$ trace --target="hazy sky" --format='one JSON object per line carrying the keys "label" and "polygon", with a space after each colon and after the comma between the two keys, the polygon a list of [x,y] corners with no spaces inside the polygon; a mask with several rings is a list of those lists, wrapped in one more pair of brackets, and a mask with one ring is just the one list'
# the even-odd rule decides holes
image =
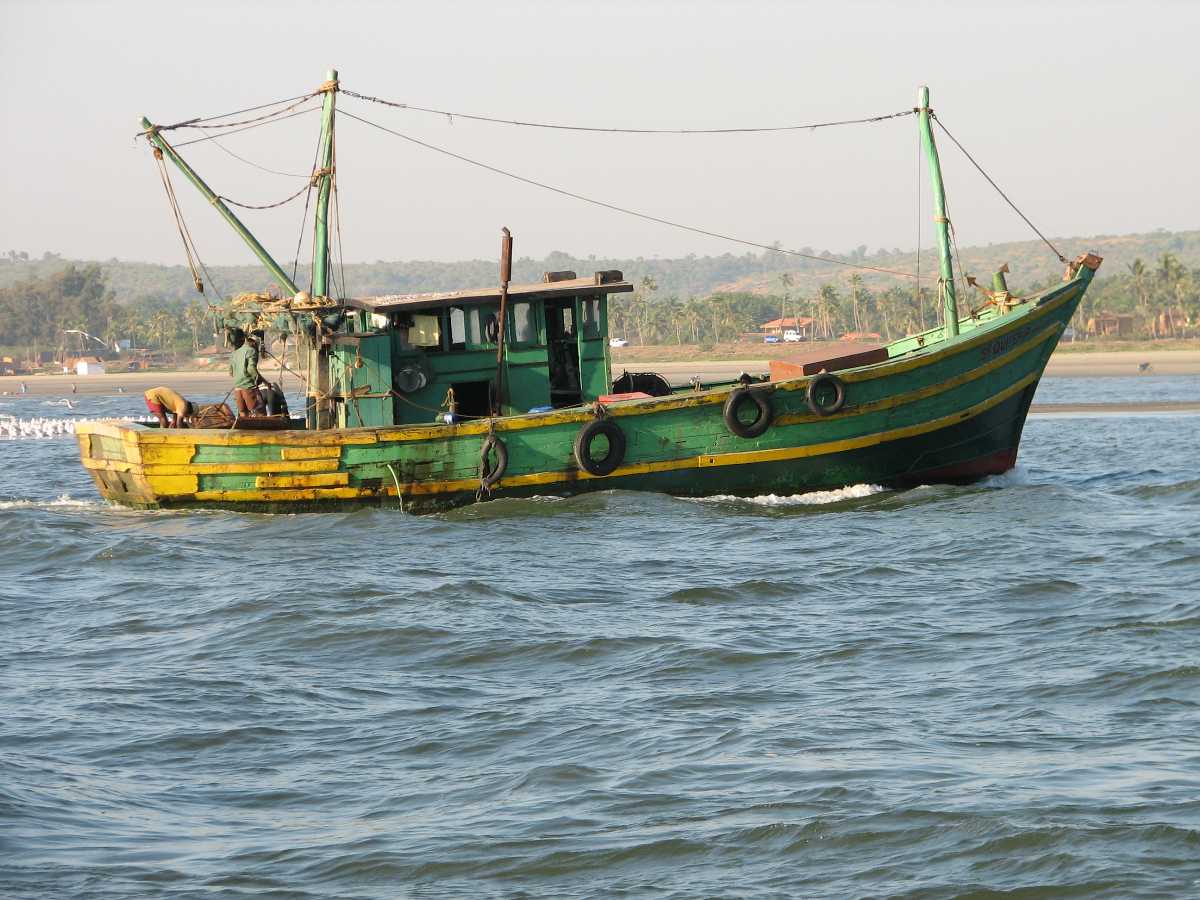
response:
{"label": "hazy sky", "polygon": [[[0,95],[0,250],[55,251],[74,257],[182,262],[182,254],[148,148],[133,138],[141,114],[161,123],[214,114],[310,91],[336,66],[344,87],[417,105],[503,117],[605,126],[724,127],[821,121],[911,109],[919,83],[927,83],[941,119],[1045,232],[1068,236],[1200,227],[1199,2],[820,2],[491,1],[486,3],[82,3],[0,0],[0,46],[7,85]],[[340,97],[342,108],[467,156],[615,204],[757,241],[843,251],[861,244],[910,249],[916,245],[918,150],[915,118],[848,128],[749,136],[607,136],[515,128],[370,106]],[[346,260],[494,258],[502,224],[514,230],[518,255],[668,256],[743,252],[744,248],[583,205],[447,159],[342,117],[337,135]],[[952,215],[962,245],[1024,238],[1029,232],[943,138],[941,148]],[[319,122],[312,114],[224,139],[225,147],[261,165],[288,173],[309,171]],[[248,203],[272,202],[291,194],[303,181],[251,169],[209,142],[182,151],[217,191]],[[210,263],[250,262],[249,253],[181,177],[175,180],[201,254]],[[302,205],[242,217],[278,259],[294,257]]]}

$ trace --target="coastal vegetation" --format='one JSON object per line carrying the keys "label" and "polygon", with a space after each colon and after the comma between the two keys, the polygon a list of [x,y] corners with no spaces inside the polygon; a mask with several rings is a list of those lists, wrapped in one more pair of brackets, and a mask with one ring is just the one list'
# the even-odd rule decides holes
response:
{"label": "coastal vegetation", "polygon": [[[811,337],[825,341],[852,334],[885,340],[936,325],[938,304],[932,284],[916,291],[913,280],[766,252],[676,259],[583,259],[556,252],[541,260],[521,259],[514,264],[515,281],[539,281],[545,271],[620,269],[636,286],[634,293],[614,296],[610,313],[610,333],[635,345],[710,346],[758,335],[766,321],[787,317],[810,319]],[[196,294],[186,268],[120,261],[84,262],[12,250],[0,255],[0,348],[28,359],[39,351],[81,347],[85,339],[64,332],[86,332],[111,348],[117,342],[177,355],[196,354],[213,341],[206,304],[218,298]],[[1073,323],[1078,338],[1161,339],[1195,337],[1200,330],[1200,232],[1155,232],[1148,235],[1105,236],[1066,242],[1096,250],[1106,261]],[[497,276],[493,262],[479,260],[451,263],[424,261],[347,264],[345,278],[353,293],[363,295],[455,289],[492,282]],[[1010,286],[1017,296],[1058,282],[1062,267],[1037,241],[962,248],[958,266],[987,286],[993,271],[1008,262]],[[257,266],[210,267],[216,285],[227,294],[271,287]],[[917,254],[858,248],[838,258],[883,269],[916,272]],[[965,312],[987,299],[960,282],[960,302]],[[935,268],[935,255],[925,250],[918,262],[925,273]],[[299,266],[298,283],[308,283],[307,271]]]}

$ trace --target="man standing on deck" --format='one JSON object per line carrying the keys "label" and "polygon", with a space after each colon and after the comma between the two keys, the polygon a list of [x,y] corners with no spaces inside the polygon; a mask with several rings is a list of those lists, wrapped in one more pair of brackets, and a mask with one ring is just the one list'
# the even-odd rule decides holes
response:
{"label": "man standing on deck", "polygon": [[176,428],[187,427],[188,421],[194,413],[193,404],[168,387],[161,386],[144,391],[144,397],[147,407],[157,418],[161,428]]}
{"label": "man standing on deck", "polygon": [[261,379],[257,367],[258,358],[257,339],[252,336],[248,340],[244,331],[238,327],[231,331],[231,340],[235,348],[230,357],[230,372],[234,381],[233,390],[237,404],[239,417],[264,414],[263,402],[257,387]]}

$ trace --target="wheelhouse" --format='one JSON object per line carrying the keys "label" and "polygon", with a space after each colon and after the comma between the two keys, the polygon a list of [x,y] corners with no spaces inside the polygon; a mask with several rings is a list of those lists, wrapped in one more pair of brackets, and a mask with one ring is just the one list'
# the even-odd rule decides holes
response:
{"label": "wheelhouse", "polygon": [[547,272],[540,283],[509,286],[502,330],[500,288],[349,299],[330,329],[321,333],[320,350],[311,356],[308,428],[347,428],[428,423],[448,415],[459,418],[513,415],[586,404],[609,392],[611,383],[607,305],[609,295],[634,290],[617,269],[579,279],[574,272]]}

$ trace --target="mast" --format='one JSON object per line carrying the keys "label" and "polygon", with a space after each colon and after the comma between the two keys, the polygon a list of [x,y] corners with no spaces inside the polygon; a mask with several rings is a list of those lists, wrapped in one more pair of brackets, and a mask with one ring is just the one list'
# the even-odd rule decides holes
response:
{"label": "mast", "polygon": [[335,103],[338,86],[338,72],[334,68],[327,72],[326,82],[319,88],[324,94],[320,143],[320,166],[313,178],[319,185],[315,216],[315,231],[312,292],[314,297],[328,297],[329,251],[328,208],[334,174],[334,142],[333,138]]}
{"label": "mast", "polygon": [[289,276],[220,198],[179,155],[177,151],[170,145],[148,118],[143,117],[140,123],[151,143],[155,148],[170,159],[228,222],[280,284],[294,296],[299,290]]}
{"label": "mast", "polygon": [[919,90],[919,123],[922,146],[928,160],[934,205],[934,220],[938,243],[940,267],[939,285],[943,301],[944,335],[951,338],[959,334],[958,312],[949,236],[949,220],[946,214],[945,194],[939,159],[931,125],[931,110],[929,106],[929,88],[922,85]]}

